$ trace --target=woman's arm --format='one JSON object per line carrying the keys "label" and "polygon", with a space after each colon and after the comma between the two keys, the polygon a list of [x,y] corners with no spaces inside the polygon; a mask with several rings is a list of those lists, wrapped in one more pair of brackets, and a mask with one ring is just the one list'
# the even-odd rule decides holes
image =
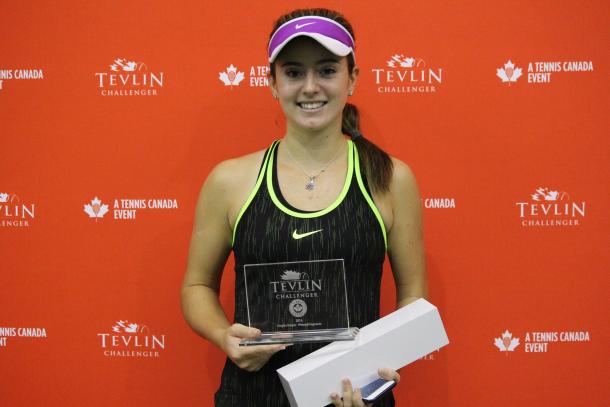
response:
{"label": "woman's arm", "polygon": [[231,232],[227,216],[227,210],[228,206],[225,180],[228,167],[227,163],[220,163],[210,174],[201,189],[196,206],[194,222],[189,251],[188,263],[181,291],[182,308],[184,316],[187,322],[196,333],[206,338],[216,345],[221,347],[223,331],[230,326],[218,300],[218,295],[222,271],[231,249]]}
{"label": "woman's arm", "polygon": [[238,176],[244,172],[238,160],[229,160],[218,165],[209,175],[201,190],[196,207],[194,224],[189,251],[188,263],[181,290],[181,304],[185,320],[196,333],[212,342],[227,354],[240,368],[251,371],[259,370],[276,351],[286,348],[284,345],[275,345],[248,347],[240,347],[239,342],[244,338],[253,338],[260,335],[260,330],[239,324],[230,324],[219,302],[218,297],[222,272],[231,249],[232,230],[229,219],[229,209],[237,194],[235,189],[241,187]]}
{"label": "woman's arm", "polygon": [[[427,279],[425,267],[425,258],[423,241],[421,200],[416,182],[411,170],[405,163],[393,158],[394,170],[389,193],[375,199],[388,230],[388,251],[396,286],[397,308],[402,307],[420,298],[427,298]],[[331,395],[332,405],[338,407],[355,406],[367,406],[362,400],[360,390],[353,388],[349,379],[343,379],[343,400],[336,393]],[[387,380],[401,381],[398,371],[387,369],[379,369],[379,376]]]}
{"label": "woman's arm", "polygon": [[394,171],[390,187],[390,200],[392,211],[392,226],[388,233],[388,255],[395,281],[396,288],[397,308],[404,306],[420,298],[426,298],[428,293],[422,226],[422,216],[421,199],[415,178],[410,168],[400,160],[394,159]]}

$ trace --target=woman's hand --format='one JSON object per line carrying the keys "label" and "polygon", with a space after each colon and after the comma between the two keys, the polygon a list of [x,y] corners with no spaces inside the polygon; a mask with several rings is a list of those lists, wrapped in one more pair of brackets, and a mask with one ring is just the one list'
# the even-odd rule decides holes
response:
{"label": "woman's hand", "polygon": [[[339,395],[335,393],[331,394],[331,398],[333,406],[338,407],[362,407],[371,405],[363,401],[360,389],[353,389],[349,379],[343,379],[343,398],[341,399]],[[380,377],[387,380],[394,380],[397,384],[400,380],[400,375],[394,370],[387,368],[380,368],[378,371]]]}
{"label": "woman's hand", "polygon": [[272,355],[281,350],[285,349],[287,345],[280,344],[274,345],[239,346],[241,339],[249,339],[258,337],[262,333],[258,329],[245,326],[241,324],[234,324],[226,329],[222,341],[221,348],[234,363],[240,368],[250,372],[258,371],[265,365]]}

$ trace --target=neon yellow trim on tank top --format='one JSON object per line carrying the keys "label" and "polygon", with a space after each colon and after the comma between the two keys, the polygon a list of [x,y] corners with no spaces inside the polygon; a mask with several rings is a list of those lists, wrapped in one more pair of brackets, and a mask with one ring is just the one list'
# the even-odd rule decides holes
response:
{"label": "neon yellow trim on tank top", "polygon": [[355,158],[356,176],[360,189],[362,193],[372,210],[380,225],[384,240],[385,248],[387,252],[387,236],[385,226],[381,215],[372,198],[367,191],[364,185],[361,174],[360,170],[359,157],[358,153],[357,148],[354,148],[355,152]]}
{"label": "neon yellow trim on tank top", "polygon": [[343,188],[337,199],[328,207],[319,211],[308,213],[302,213],[293,211],[282,204],[277,197],[273,188],[272,177],[272,170],[274,166],[274,151],[279,144],[279,142],[273,146],[267,167],[266,179],[267,183],[267,188],[274,204],[283,212],[291,216],[299,218],[312,218],[324,215],[336,208],[343,200],[347,194],[350,186],[354,168],[354,163],[353,154],[354,148],[351,140],[347,140],[348,146],[348,168]]}
{"label": "neon yellow trim on tank top", "polygon": [[276,140],[272,144],[267,155],[266,155],[255,185],[248,198],[242,207],[236,219],[233,229],[232,243],[230,244],[233,246],[235,239],[236,232],[238,224],[242,216],[250,204],[257,192],[264,179],[267,163],[274,147],[280,141]]}

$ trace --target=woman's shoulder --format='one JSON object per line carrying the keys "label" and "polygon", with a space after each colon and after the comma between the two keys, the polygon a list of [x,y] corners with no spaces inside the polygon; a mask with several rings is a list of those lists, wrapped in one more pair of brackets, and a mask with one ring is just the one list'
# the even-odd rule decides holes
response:
{"label": "woman's shoulder", "polygon": [[258,170],[262,163],[266,149],[263,149],[241,156],[222,161],[215,166],[210,174],[212,176],[226,182],[230,182],[232,180],[238,180],[244,176],[247,178],[253,170],[258,175]]}
{"label": "woman's shoulder", "polygon": [[413,206],[419,206],[421,198],[417,181],[413,171],[408,164],[395,157],[391,157],[393,165],[393,169],[392,178],[390,182],[389,191],[390,199],[394,208],[400,208],[404,205]]}
{"label": "woman's shoulder", "polygon": [[411,168],[408,164],[397,158],[393,156],[390,156],[392,163],[393,168],[391,181],[390,184],[390,190],[402,187],[408,186],[412,186],[416,183],[415,176]]}
{"label": "woman's shoulder", "polygon": [[252,153],[219,162],[212,170],[209,174],[202,188],[202,195],[214,195],[227,205],[230,211],[248,196],[256,181],[266,150],[259,150]]}

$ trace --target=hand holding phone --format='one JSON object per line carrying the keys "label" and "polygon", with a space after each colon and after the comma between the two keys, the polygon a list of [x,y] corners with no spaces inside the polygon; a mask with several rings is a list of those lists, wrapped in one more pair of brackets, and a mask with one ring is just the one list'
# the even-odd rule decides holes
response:
{"label": "hand holding phone", "polygon": [[400,376],[398,372],[389,368],[382,368],[377,371],[379,377],[372,382],[362,387],[358,390],[353,390],[351,382],[348,378],[342,379],[343,393],[343,398],[337,393],[332,393],[330,396],[333,406],[338,407],[344,406],[344,400],[349,400],[347,405],[353,405],[354,401],[360,406],[360,400],[368,405],[375,402],[394,387],[400,380]]}
{"label": "hand holding phone", "polygon": [[388,380],[381,378],[376,380],[361,388],[362,400],[368,403],[374,402],[387,392],[391,390],[397,383],[393,380]]}

